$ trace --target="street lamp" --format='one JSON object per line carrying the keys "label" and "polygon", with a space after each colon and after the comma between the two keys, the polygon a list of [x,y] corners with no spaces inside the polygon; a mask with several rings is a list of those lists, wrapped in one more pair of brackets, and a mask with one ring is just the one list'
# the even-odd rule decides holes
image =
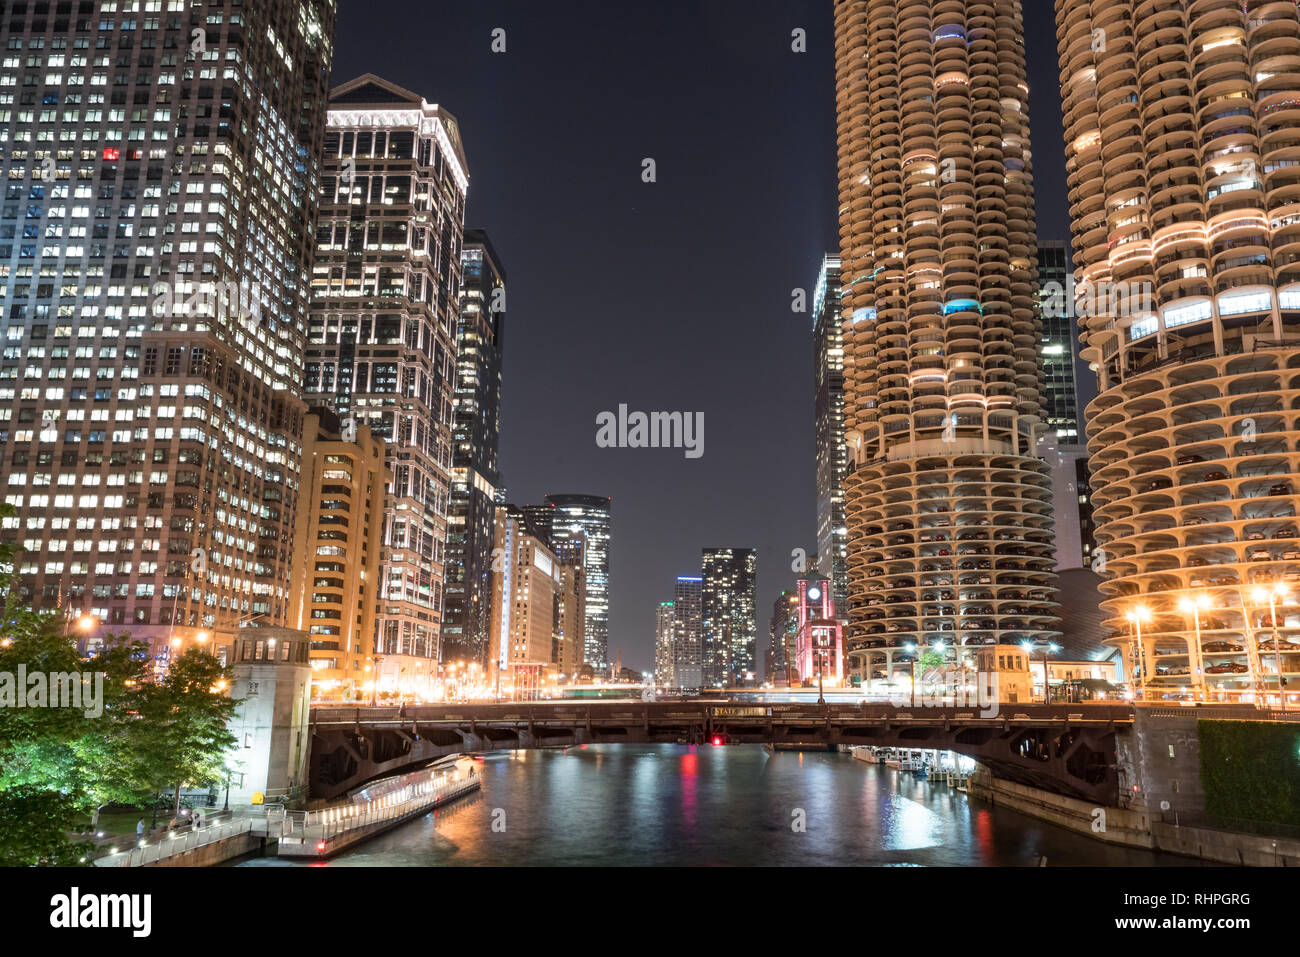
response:
{"label": "street lamp", "polygon": [[1274,647],[1277,663],[1278,691],[1282,709],[1287,710],[1287,701],[1285,689],[1285,679],[1283,675],[1283,664],[1276,618],[1276,604],[1278,600],[1289,601],[1287,590],[1283,583],[1275,582],[1271,588],[1257,587],[1252,590],[1252,596],[1258,604],[1263,604],[1266,600],[1269,606]]}
{"label": "street lamp", "polygon": [[1198,685],[1203,699],[1204,695],[1204,673],[1202,663],[1202,651],[1201,628],[1199,617],[1200,611],[1210,606],[1210,597],[1204,593],[1200,593],[1193,597],[1189,596],[1182,598],[1178,606],[1184,611],[1193,615],[1195,635],[1194,654],[1189,655],[1189,667],[1192,671],[1193,694],[1196,698]]}
{"label": "street lamp", "polygon": [[1126,614],[1126,617],[1134,627],[1136,631],[1136,665],[1141,673],[1141,682],[1138,689],[1139,693],[1139,700],[1145,700],[1146,690],[1146,683],[1148,679],[1148,669],[1145,661],[1146,657],[1142,639],[1142,623],[1151,619],[1151,612],[1148,606],[1140,604]]}

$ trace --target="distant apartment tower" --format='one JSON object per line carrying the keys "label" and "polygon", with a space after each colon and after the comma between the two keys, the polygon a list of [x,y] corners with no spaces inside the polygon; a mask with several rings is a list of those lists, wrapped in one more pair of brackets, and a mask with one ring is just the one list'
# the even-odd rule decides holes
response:
{"label": "distant apartment tower", "polygon": [[783,589],[774,602],[772,615],[769,625],[769,648],[771,659],[771,669],[767,679],[775,686],[784,687],[798,684],[797,672],[798,596],[793,590]]}
{"label": "distant apartment tower", "polygon": [[494,679],[503,692],[509,690],[516,700],[530,700],[537,697],[547,672],[554,670],[557,596],[562,587],[562,577],[556,555],[528,523],[521,508],[507,504],[498,510],[495,523],[496,545],[503,557],[493,575],[492,626],[494,642],[494,658],[491,664]]}
{"label": "distant apartment tower", "polygon": [[316,261],[312,278],[312,311],[305,383],[309,402],[333,408],[343,421],[345,433],[364,423],[385,440],[392,475],[385,529],[376,641],[384,681],[398,681],[427,693],[436,674],[445,574],[445,552],[452,463],[452,426],[461,245],[467,172],[456,121],[444,109],[369,73],[334,89],[330,95]]}
{"label": "distant apartment tower", "polygon": [[369,699],[373,692],[402,689],[376,687],[373,648],[387,477],[384,441],[371,435],[368,425],[358,427],[353,442],[342,439],[337,416],[326,410],[314,410],[305,417],[300,491],[295,525],[295,542],[291,584],[290,627],[310,634],[311,698],[333,700]]}
{"label": "distant apartment tower", "polygon": [[490,596],[496,489],[500,482],[498,458],[502,385],[502,356],[505,315],[505,272],[484,230],[466,228],[461,253],[462,276],[457,331],[452,480],[449,509],[441,661],[473,661],[486,668],[491,656],[490,627]]}
{"label": "distant apartment tower", "polygon": [[562,549],[564,540],[581,532],[585,542],[586,602],[585,644],[584,663],[600,675],[608,671],[608,636],[610,569],[611,501],[608,497],[579,494],[555,494],[546,496],[546,502],[555,510],[551,516],[550,539],[555,548]]}
{"label": "distant apartment tower", "polygon": [[1103,602],[1116,645],[1127,649],[1126,669],[1147,698],[1185,697],[1278,705],[1284,677],[1293,703],[1300,686],[1300,624],[1296,619],[1300,557],[1297,523],[1300,461],[1300,169],[1295,158],[1300,30],[1295,4],[1057,0],[1056,15],[1075,271],[1079,289],[1093,289],[1092,306],[1081,321],[1081,356],[1097,371],[1099,395],[1088,405],[1087,432]]}
{"label": "distant apartment tower", "polygon": [[845,446],[844,413],[844,369],[840,301],[840,257],[827,253],[823,261],[814,292],[814,328],[815,442],[817,501],[817,546],[819,570],[833,581],[833,598],[841,614],[846,614],[848,581],[847,528],[844,507],[843,484],[847,471],[848,456]]}
{"label": "distant apartment tower", "polygon": [[674,602],[660,602],[656,609],[655,634],[655,681],[658,686],[670,688],[677,686],[676,673],[676,658],[674,644]]}
{"label": "distant apartment tower", "polygon": [[673,643],[675,687],[693,690],[702,688],[704,684],[702,657],[702,578],[697,576],[679,576],[675,581],[673,602],[674,616]]}
{"label": "distant apartment tower", "polygon": [[756,550],[749,548],[707,548],[702,552],[702,659],[704,684],[711,687],[740,687],[753,679],[756,662]]}
{"label": "distant apartment tower", "polygon": [[1042,356],[1044,373],[1045,417],[1049,432],[1054,434],[1059,445],[1078,445],[1082,443],[1075,368],[1076,340],[1072,319],[1073,305],[1067,293],[1071,287],[1066,243],[1059,241],[1040,241],[1037,254],[1038,284],[1037,305],[1042,321]]}
{"label": "distant apartment tower", "polygon": [[321,143],[335,16],[334,0],[251,1],[224,15],[159,3],[5,3],[0,14],[0,136],[0,289],[3,356],[0,360],[0,464],[5,502],[18,510],[1,535],[20,547],[18,593],[32,607],[93,616],[97,634],[126,631],[150,643],[161,668],[171,652],[203,638],[228,649],[238,628],[286,625],[304,407],[299,399]]}
{"label": "distant apartment tower", "polygon": [[[857,669],[870,674],[872,662],[949,634],[973,643],[1045,640],[1059,634],[1053,569],[1051,500],[1047,465],[1039,458],[1038,439],[1045,431],[1040,319],[1035,304],[1036,238],[1021,0],[836,0],[835,17],[846,436],[851,460],[844,487],[849,530],[849,638]],[[968,589],[988,585],[988,600],[970,604]],[[947,599],[932,590],[947,585]]]}
{"label": "distant apartment tower", "polygon": [[559,563],[560,582],[556,595],[557,603],[555,617],[555,647],[553,658],[558,673],[567,681],[573,681],[580,673],[585,654],[586,590],[585,539],[579,531],[555,544],[553,550]]}

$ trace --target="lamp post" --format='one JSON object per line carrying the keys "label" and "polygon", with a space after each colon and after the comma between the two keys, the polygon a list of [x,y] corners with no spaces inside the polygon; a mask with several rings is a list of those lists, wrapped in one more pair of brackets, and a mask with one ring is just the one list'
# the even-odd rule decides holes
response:
{"label": "lamp post", "polygon": [[1283,664],[1276,618],[1276,602],[1280,599],[1285,601],[1289,598],[1285,586],[1278,581],[1270,588],[1258,587],[1252,591],[1252,596],[1260,604],[1267,600],[1270,610],[1270,616],[1274,648],[1277,661],[1277,673],[1280,704],[1283,710],[1287,710],[1287,702],[1285,688],[1285,679],[1283,675]]}
{"label": "lamp post", "polygon": [[1193,615],[1195,636],[1194,653],[1189,654],[1189,666],[1193,688],[1193,697],[1197,698],[1197,687],[1201,688],[1199,698],[1205,698],[1204,679],[1204,673],[1202,665],[1202,652],[1201,629],[1199,618],[1199,611],[1208,607],[1210,603],[1209,597],[1202,592],[1194,597],[1185,597],[1180,602],[1180,608],[1185,612],[1189,612]]}
{"label": "lamp post", "polygon": [[1148,670],[1145,651],[1142,639],[1142,623],[1151,619],[1150,609],[1145,605],[1139,605],[1125,615],[1135,628],[1137,646],[1136,665],[1141,673],[1141,681],[1138,687],[1139,700],[1145,700],[1146,690],[1146,684],[1148,680]]}

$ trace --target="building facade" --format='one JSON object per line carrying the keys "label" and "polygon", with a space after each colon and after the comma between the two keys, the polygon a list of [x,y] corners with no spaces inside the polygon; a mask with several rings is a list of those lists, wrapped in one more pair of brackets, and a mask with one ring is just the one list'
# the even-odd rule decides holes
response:
{"label": "building facade", "polygon": [[1038,289],[1036,300],[1042,323],[1042,356],[1045,392],[1045,417],[1049,432],[1054,435],[1059,445],[1081,445],[1082,433],[1075,365],[1077,339],[1072,315],[1074,303],[1068,293],[1073,286],[1070,276],[1067,244],[1062,241],[1039,241],[1037,253]]}
{"label": "building facade", "polygon": [[848,569],[847,558],[847,529],[844,506],[843,484],[847,469],[844,422],[843,361],[840,299],[840,257],[828,253],[824,258],[814,292],[814,338],[815,438],[817,500],[817,546],[819,570],[832,580],[834,597],[841,614],[847,609]]}
{"label": "building facade", "polygon": [[502,695],[508,694],[516,700],[532,700],[538,696],[549,672],[554,673],[557,599],[563,585],[559,561],[542,536],[527,521],[522,509],[508,504],[499,509],[496,518],[496,546],[503,558],[493,575],[492,624],[495,656],[492,664],[495,686]]}
{"label": "building facade", "polygon": [[796,582],[797,601],[795,605],[796,654],[795,665],[800,684],[808,686],[838,687],[844,684],[847,678],[843,628],[837,617],[830,580],[826,578],[801,578]]}
{"label": "building facade", "polygon": [[706,687],[741,687],[754,681],[756,661],[756,550],[749,548],[706,548],[702,554],[701,620],[702,678]]}
{"label": "building facade", "polygon": [[704,686],[702,647],[702,607],[703,579],[697,576],[679,576],[675,581],[673,602],[674,616],[673,644],[675,687],[694,691]]}
{"label": "building facade", "polygon": [[663,688],[677,687],[675,653],[673,632],[674,628],[674,609],[673,602],[660,602],[656,609],[655,634],[655,683]]}
{"label": "building facade", "polygon": [[468,660],[486,667],[490,659],[490,595],[496,488],[501,484],[498,460],[502,380],[502,356],[505,319],[505,271],[484,230],[466,228],[461,253],[461,287],[457,327],[452,479],[449,508],[441,651],[442,660]]}
{"label": "building facade", "polygon": [[1030,641],[1057,633],[1048,467],[1039,457],[1038,441],[1045,430],[1040,318],[1035,307],[1036,241],[1021,0],[836,0],[835,17],[846,436],[851,461],[844,485],[849,538],[849,642],[861,669],[940,636],[974,644]]}
{"label": "building facade", "polygon": [[585,544],[585,569],[586,577],[584,653],[584,663],[600,675],[608,672],[608,640],[611,528],[611,501],[608,497],[578,494],[546,495],[546,502],[553,510],[549,532],[551,541],[556,548],[563,548],[563,540],[582,534]]}
{"label": "building facade", "polygon": [[559,680],[571,683],[580,675],[585,653],[586,591],[585,538],[579,533],[560,541],[554,549],[559,566],[560,577],[555,618],[555,648],[553,656]]}
{"label": "building facade", "polygon": [[1300,582],[1296,476],[1300,466],[1300,172],[1290,148],[1300,116],[1300,85],[1294,65],[1300,54],[1300,18],[1293,4],[1102,2],[1058,0],[1056,7],[1076,283],[1091,305],[1081,320],[1081,355],[1097,372],[1099,396],[1088,407],[1087,432],[1101,586],[1110,627],[1128,653],[1126,667],[1145,696],[1279,702],[1281,677],[1300,674],[1300,628],[1295,588]]}
{"label": "building facade", "polygon": [[451,480],[456,336],[467,169],[455,119],[435,104],[370,74],[331,90],[312,290],[310,339],[304,377],[308,401],[331,408],[343,419],[345,436],[363,422],[386,441],[392,477],[386,518],[376,644],[381,661],[381,681],[427,695],[436,679],[445,574],[447,520]]}
{"label": "building facade", "polygon": [[99,632],[125,630],[151,643],[160,668],[177,648],[211,638],[228,651],[235,632],[243,627],[284,626],[289,614],[290,563],[304,408],[299,396],[307,321],[307,288],[335,14],[333,0],[253,1],[229,15],[198,21],[174,8],[138,12],[133,4],[6,4],[0,12],[0,132],[6,138],[0,156],[0,287],[4,352],[0,365],[0,465],[7,502],[18,510],[2,534],[24,550],[17,567],[21,598],[34,607],[92,616]]}
{"label": "building facade", "polygon": [[769,650],[771,665],[768,680],[776,687],[798,686],[797,657],[798,617],[797,608],[799,597],[795,591],[784,588],[774,602],[772,615],[769,625]]}
{"label": "building facade", "polygon": [[311,698],[346,701],[371,698],[383,689],[375,685],[374,644],[382,538],[388,478],[383,439],[372,436],[367,425],[358,426],[354,441],[343,440],[337,417],[325,410],[312,410],[305,418],[300,490],[298,496],[291,584],[290,626],[310,635]]}

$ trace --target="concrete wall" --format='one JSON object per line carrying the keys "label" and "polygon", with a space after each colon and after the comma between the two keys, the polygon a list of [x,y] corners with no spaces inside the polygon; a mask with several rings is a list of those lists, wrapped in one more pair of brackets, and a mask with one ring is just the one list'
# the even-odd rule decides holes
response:
{"label": "concrete wall", "polygon": [[1143,813],[1117,808],[1100,808],[1093,804],[1028,786],[995,778],[987,768],[979,766],[969,782],[969,793],[997,805],[1009,808],[1108,843],[1151,849],[1154,843],[1149,820]]}
{"label": "concrete wall", "polygon": [[1165,706],[1138,705],[1135,709],[1132,731],[1116,735],[1120,800],[1121,806],[1145,815],[1153,820],[1172,820],[1174,814],[1201,815],[1206,810],[1200,776],[1200,751],[1197,724],[1200,709]]}
{"label": "concrete wall", "polygon": [[224,862],[259,850],[265,839],[256,835],[245,833],[208,844],[146,866],[157,867],[170,867],[213,866]]}
{"label": "concrete wall", "polygon": [[1194,827],[1180,827],[1172,824],[1156,822],[1153,826],[1155,845],[1159,850],[1188,855],[1219,863],[1246,866],[1300,866],[1300,840],[1280,838]]}

